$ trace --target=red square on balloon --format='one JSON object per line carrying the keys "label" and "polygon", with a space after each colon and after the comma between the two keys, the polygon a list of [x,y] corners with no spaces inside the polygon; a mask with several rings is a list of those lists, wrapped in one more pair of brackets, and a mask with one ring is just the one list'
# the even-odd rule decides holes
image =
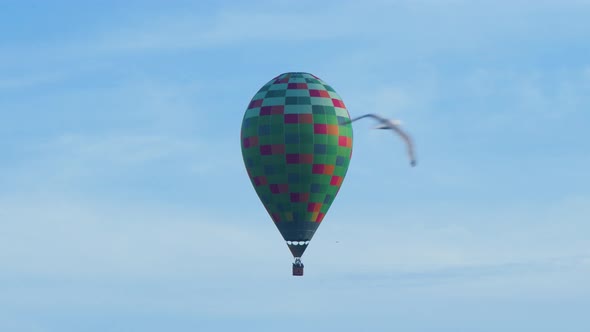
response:
{"label": "red square on balloon", "polygon": [[307,83],[288,83],[288,89],[306,89],[308,88]]}
{"label": "red square on balloon", "polygon": [[335,107],[341,108],[345,108],[345,107],[344,103],[340,100],[338,99],[332,98],[332,102]]}
{"label": "red square on balloon", "polygon": [[323,174],[330,175],[332,175],[334,173],[335,167],[334,165],[327,164],[325,165],[324,166],[324,170]]}
{"label": "red square on balloon", "polygon": [[347,147],[351,147],[352,145],[352,140],[350,137],[344,136],[339,136],[338,141],[339,146]]}
{"label": "red square on balloon", "polygon": [[322,204],[320,203],[308,203],[307,211],[310,212],[319,212],[321,208]]}
{"label": "red square on balloon", "polygon": [[275,106],[271,106],[271,114],[275,115],[278,114],[283,114],[284,112],[284,105],[273,105]]}
{"label": "red square on balloon", "polygon": [[275,144],[271,145],[271,153],[274,154],[284,154],[285,152],[285,145],[283,144]]}
{"label": "red square on balloon", "polygon": [[244,148],[249,148],[258,145],[258,137],[256,136],[250,136],[252,137],[247,137],[243,139],[243,144]]}
{"label": "red square on balloon", "polygon": [[287,193],[289,190],[288,184],[284,183],[282,184],[278,184],[278,187],[279,193]]}
{"label": "red square on balloon", "polygon": [[299,114],[299,123],[308,124],[312,124],[313,122],[313,114]]}
{"label": "red square on balloon", "polygon": [[298,114],[285,114],[284,117],[284,123],[289,124],[294,124],[298,123],[299,119]]}
{"label": "red square on balloon", "polygon": [[286,154],[286,160],[287,164],[295,164],[299,163],[299,154]]}
{"label": "red square on balloon", "polygon": [[293,202],[307,202],[309,199],[309,193],[291,193],[290,196],[290,201]]}
{"label": "red square on balloon", "polygon": [[255,176],[253,180],[255,185],[257,186],[262,185],[266,185],[267,183],[267,178],[264,176]]}
{"label": "red square on balloon", "polygon": [[248,109],[257,108],[255,107],[260,107],[262,105],[263,99],[256,99],[251,101],[248,107]]}
{"label": "red square on balloon", "polygon": [[312,167],[312,173],[315,174],[324,174],[325,165],[323,164],[314,164]]}
{"label": "red square on balloon", "polygon": [[317,217],[316,222],[318,222],[318,223],[322,221],[325,215],[325,213],[323,213],[319,212]]}
{"label": "red square on balloon", "polygon": [[342,177],[338,176],[332,176],[331,180],[330,185],[336,186],[340,186],[342,182]]}
{"label": "red square on balloon", "polygon": [[329,98],[330,96],[328,92],[329,91],[323,90],[310,89],[309,92],[311,97],[318,97]]}
{"label": "red square on balloon", "polygon": [[299,162],[303,164],[312,164],[313,162],[313,154],[301,154],[299,158]]}
{"label": "red square on balloon", "polygon": [[328,133],[328,129],[327,124],[314,124],[314,133],[319,134],[326,134]]}
{"label": "red square on balloon", "polygon": [[274,222],[280,222],[281,220],[280,215],[277,213],[272,213],[271,216]]}
{"label": "red square on balloon", "polygon": [[271,155],[272,153],[272,146],[270,145],[261,145],[259,149],[260,149],[260,154],[263,155]]}

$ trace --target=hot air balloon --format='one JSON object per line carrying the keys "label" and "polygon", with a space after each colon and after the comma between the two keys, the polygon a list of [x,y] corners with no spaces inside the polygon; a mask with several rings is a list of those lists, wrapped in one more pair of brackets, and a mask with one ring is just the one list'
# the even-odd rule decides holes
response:
{"label": "hot air balloon", "polygon": [[352,152],[352,128],[349,114],[342,100],[333,88],[317,77],[308,73],[290,72],[279,75],[264,85],[254,96],[248,106],[243,119],[241,130],[241,145],[243,158],[249,177],[256,192],[280,233],[283,237],[295,260],[293,264],[293,275],[303,275],[303,266],[301,258],[335,198],[346,175]]}

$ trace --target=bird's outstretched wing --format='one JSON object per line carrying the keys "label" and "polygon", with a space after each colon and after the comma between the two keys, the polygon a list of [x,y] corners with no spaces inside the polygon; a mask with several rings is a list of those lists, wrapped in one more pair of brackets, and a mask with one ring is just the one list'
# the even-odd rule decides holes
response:
{"label": "bird's outstretched wing", "polygon": [[375,114],[366,114],[361,116],[360,116],[353,119],[348,122],[349,123],[356,121],[360,119],[370,117],[380,122],[385,122],[388,120],[384,118]]}
{"label": "bird's outstretched wing", "polygon": [[413,141],[409,135],[400,128],[399,122],[392,120],[387,119],[375,114],[366,114],[348,121],[344,124],[348,124],[361,119],[369,117],[374,119],[381,123],[377,128],[380,129],[390,129],[397,133],[405,142],[407,147],[407,151],[410,161],[411,166],[416,166],[416,161],[414,149],[414,145]]}
{"label": "bird's outstretched wing", "polygon": [[401,127],[397,125],[391,124],[393,125],[389,127],[398,134],[405,142],[407,147],[407,151],[410,161],[411,166],[415,166],[416,164],[416,159],[414,149],[414,145],[413,141],[409,135],[401,129]]}

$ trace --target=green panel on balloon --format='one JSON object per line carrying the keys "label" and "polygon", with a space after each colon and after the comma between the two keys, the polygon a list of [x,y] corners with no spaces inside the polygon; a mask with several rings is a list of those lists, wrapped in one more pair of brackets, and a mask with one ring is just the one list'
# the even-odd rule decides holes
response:
{"label": "green panel on balloon", "polygon": [[308,73],[285,73],[276,77],[263,86],[255,95],[247,107],[242,124],[241,133],[241,143],[243,158],[251,181],[258,195],[295,257],[301,257],[313,235],[329,209],[345,177],[352,151],[352,128],[349,114],[342,100],[333,88],[317,77]]}

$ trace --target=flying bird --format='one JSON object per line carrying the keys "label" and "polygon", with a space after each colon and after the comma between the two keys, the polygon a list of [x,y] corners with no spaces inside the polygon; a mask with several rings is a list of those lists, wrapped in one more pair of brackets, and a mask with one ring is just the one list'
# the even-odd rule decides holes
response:
{"label": "flying bird", "polygon": [[412,140],[410,136],[400,128],[401,123],[399,120],[391,119],[387,119],[382,117],[375,114],[366,114],[350,120],[350,123],[356,121],[360,119],[369,117],[374,119],[378,121],[379,125],[374,129],[390,129],[397,133],[405,142],[407,146],[407,152],[410,159],[411,166],[416,166],[416,160],[414,150],[414,145]]}

